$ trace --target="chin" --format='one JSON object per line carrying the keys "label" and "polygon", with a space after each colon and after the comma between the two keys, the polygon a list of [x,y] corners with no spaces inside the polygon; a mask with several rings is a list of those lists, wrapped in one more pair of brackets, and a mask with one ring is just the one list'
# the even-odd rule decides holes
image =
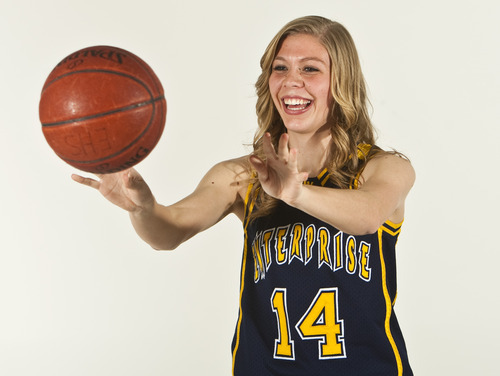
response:
{"label": "chin", "polygon": [[314,131],[314,128],[309,124],[305,122],[301,121],[287,121],[289,122],[284,122],[286,128],[289,132],[306,133]]}

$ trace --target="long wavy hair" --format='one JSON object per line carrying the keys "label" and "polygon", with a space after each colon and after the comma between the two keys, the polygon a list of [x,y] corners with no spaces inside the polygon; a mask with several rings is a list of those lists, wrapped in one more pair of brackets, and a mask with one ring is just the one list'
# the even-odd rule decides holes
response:
{"label": "long wavy hair", "polygon": [[[375,145],[374,129],[369,117],[367,91],[354,41],[346,28],[339,23],[319,16],[306,16],[294,20],[285,25],[269,43],[260,61],[261,73],[256,83],[257,102],[256,107],[258,126],[253,143],[253,153],[265,160],[262,142],[263,135],[268,131],[276,148],[280,136],[287,130],[273,102],[268,82],[272,72],[272,64],[284,40],[290,35],[305,34],[315,36],[328,52],[330,59],[330,88],[334,101],[328,120],[332,137],[331,147],[328,153],[326,166],[333,184],[341,188],[348,188],[370,158],[381,149],[373,147],[366,153],[365,148],[358,148],[362,144]],[[256,200],[256,205],[251,217],[253,219],[267,214],[275,207],[277,200],[272,198],[261,189],[258,179],[254,179],[253,194]]]}

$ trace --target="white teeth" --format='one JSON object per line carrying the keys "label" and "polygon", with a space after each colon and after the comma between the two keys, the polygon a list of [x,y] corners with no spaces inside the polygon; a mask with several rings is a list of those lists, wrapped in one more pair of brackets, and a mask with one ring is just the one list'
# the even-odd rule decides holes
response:
{"label": "white teeth", "polygon": [[311,101],[302,99],[296,98],[287,98],[283,100],[286,105],[306,105],[310,103],[310,102]]}
{"label": "white teeth", "polygon": [[289,111],[300,111],[306,109],[307,106],[304,106],[300,107],[287,107]]}

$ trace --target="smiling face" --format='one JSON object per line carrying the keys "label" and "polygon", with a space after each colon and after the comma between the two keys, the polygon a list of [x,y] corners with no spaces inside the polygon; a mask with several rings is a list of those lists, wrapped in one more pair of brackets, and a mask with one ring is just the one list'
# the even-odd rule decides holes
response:
{"label": "smiling face", "polygon": [[289,133],[314,133],[321,129],[327,129],[326,125],[333,103],[333,99],[330,88],[330,59],[327,51],[315,36],[304,34],[289,35],[283,42],[272,64],[272,71],[269,81],[269,87],[273,101]]}

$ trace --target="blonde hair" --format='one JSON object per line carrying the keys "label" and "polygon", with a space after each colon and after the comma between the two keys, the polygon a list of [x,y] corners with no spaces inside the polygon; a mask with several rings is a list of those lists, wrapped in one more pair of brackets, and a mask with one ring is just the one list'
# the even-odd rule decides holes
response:
{"label": "blonde hair", "polygon": [[[380,149],[372,147],[366,156],[358,152],[358,146],[364,144],[374,145],[375,139],[373,127],[369,117],[367,91],[356,48],[352,38],[347,30],[341,24],[319,16],[308,16],[293,20],[284,26],[269,43],[260,61],[261,73],[256,83],[257,102],[256,107],[258,126],[253,142],[254,154],[263,159],[262,137],[268,131],[275,146],[281,134],[287,130],[273,102],[269,87],[269,81],[272,71],[272,63],[284,40],[290,35],[305,34],[315,36],[326,49],[330,57],[331,69],[330,75],[331,79],[330,87],[334,102],[328,121],[332,136],[331,148],[327,157],[327,166],[331,181],[340,188],[347,188],[363,168],[369,158]],[[257,179],[254,182],[254,193],[257,197],[257,209],[252,217],[266,215],[275,205],[277,201],[264,193]]]}

